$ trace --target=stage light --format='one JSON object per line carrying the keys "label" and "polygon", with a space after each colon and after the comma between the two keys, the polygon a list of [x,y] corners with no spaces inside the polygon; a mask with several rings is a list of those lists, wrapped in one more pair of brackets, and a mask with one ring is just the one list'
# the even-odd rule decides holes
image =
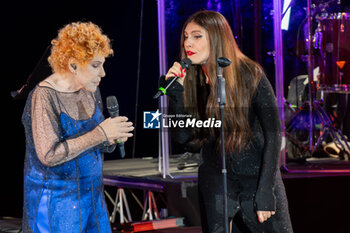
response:
{"label": "stage light", "polygon": [[290,17],[291,9],[291,4],[290,4],[292,0],[284,0],[283,7],[283,12],[282,14],[283,16],[281,24],[281,29],[284,30],[288,30],[289,26]]}

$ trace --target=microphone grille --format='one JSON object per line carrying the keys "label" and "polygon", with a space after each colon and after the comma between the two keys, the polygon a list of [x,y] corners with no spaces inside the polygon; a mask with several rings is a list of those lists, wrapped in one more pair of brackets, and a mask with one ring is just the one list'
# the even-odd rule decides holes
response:
{"label": "microphone grille", "polygon": [[116,97],[114,96],[109,96],[106,98],[106,102],[107,108],[118,108],[118,102]]}
{"label": "microphone grille", "polygon": [[219,57],[217,60],[219,66],[221,67],[225,67],[230,65],[231,63],[230,59],[223,57]]}
{"label": "microphone grille", "polygon": [[182,67],[183,68],[187,69],[191,66],[192,62],[189,58],[184,58],[184,59],[180,61],[180,63]]}

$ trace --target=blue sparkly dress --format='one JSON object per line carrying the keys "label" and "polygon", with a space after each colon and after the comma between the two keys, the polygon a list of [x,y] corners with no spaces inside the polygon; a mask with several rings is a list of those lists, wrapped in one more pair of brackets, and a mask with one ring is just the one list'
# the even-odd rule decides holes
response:
{"label": "blue sparkly dress", "polygon": [[[101,99],[99,92],[93,93],[82,90],[72,93],[59,92],[49,87],[37,86],[29,95],[22,118],[26,134],[26,153],[24,171],[24,196],[23,219],[23,232],[111,232],[106,205],[103,194],[103,181],[102,176],[103,154],[102,150],[107,142],[105,136],[97,126],[104,120]],[[92,115],[87,115],[88,111]]]}

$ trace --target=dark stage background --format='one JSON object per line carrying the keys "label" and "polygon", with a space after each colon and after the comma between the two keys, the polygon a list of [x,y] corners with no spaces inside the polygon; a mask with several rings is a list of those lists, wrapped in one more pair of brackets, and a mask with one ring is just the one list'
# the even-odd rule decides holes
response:
{"label": "dark stage background", "polygon": [[[121,115],[125,115],[136,124],[136,140],[132,139],[125,143],[127,158],[131,158],[133,145],[135,149],[135,157],[158,157],[158,131],[143,129],[142,120],[142,111],[155,111],[158,107],[158,102],[151,98],[156,93],[159,74],[157,4],[157,0],[143,0],[143,14],[142,35],[140,35],[140,20],[142,0],[116,1],[87,1],[77,0],[73,1],[63,0],[60,1],[9,1],[2,8],[1,20],[2,50],[2,79],[5,83],[1,92],[4,104],[2,108],[2,128],[1,179],[0,216],[22,217],[23,167],[25,148],[24,130],[21,121],[21,116],[25,103],[25,99],[14,100],[10,95],[11,91],[17,90],[24,84],[52,39],[56,37],[58,29],[68,23],[76,21],[91,21],[101,27],[104,33],[111,38],[115,55],[107,59],[105,65],[106,77],[102,80],[100,87],[103,100],[110,95],[115,95],[118,99]],[[169,65],[178,60],[179,40],[182,25],[188,16],[200,9],[217,10],[227,17],[237,38],[238,44],[244,53],[253,59],[259,61],[265,70],[270,81],[274,85],[274,59],[272,55],[273,49],[273,4],[271,0],[255,1],[261,3],[261,10],[258,22],[260,30],[258,35],[260,42],[256,44],[254,38],[254,0],[241,0],[238,9],[234,0],[182,1],[166,1],[167,52]],[[285,69],[285,96],[287,95],[288,85],[294,76],[307,73],[305,65],[296,54],[297,34],[300,25],[305,18],[305,12],[306,0],[295,0],[292,11],[290,30],[283,32]],[[49,72],[48,66],[44,63],[34,78],[44,79]],[[139,79],[139,96],[137,110],[137,123],[135,119],[136,89],[138,68],[140,72]],[[119,159],[118,153],[106,154],[106,159]],[[140,36],[142,40],[140,66],[138,67],[139,43]]]}

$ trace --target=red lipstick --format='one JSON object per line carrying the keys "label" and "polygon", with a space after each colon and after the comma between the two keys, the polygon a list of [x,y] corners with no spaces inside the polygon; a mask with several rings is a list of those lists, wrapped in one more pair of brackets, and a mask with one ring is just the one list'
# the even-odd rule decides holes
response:
{"label": "red lipstick", "polygon": [[190,56],[196,54],[194,52],[190,51],[186,51],[187,55]]}

